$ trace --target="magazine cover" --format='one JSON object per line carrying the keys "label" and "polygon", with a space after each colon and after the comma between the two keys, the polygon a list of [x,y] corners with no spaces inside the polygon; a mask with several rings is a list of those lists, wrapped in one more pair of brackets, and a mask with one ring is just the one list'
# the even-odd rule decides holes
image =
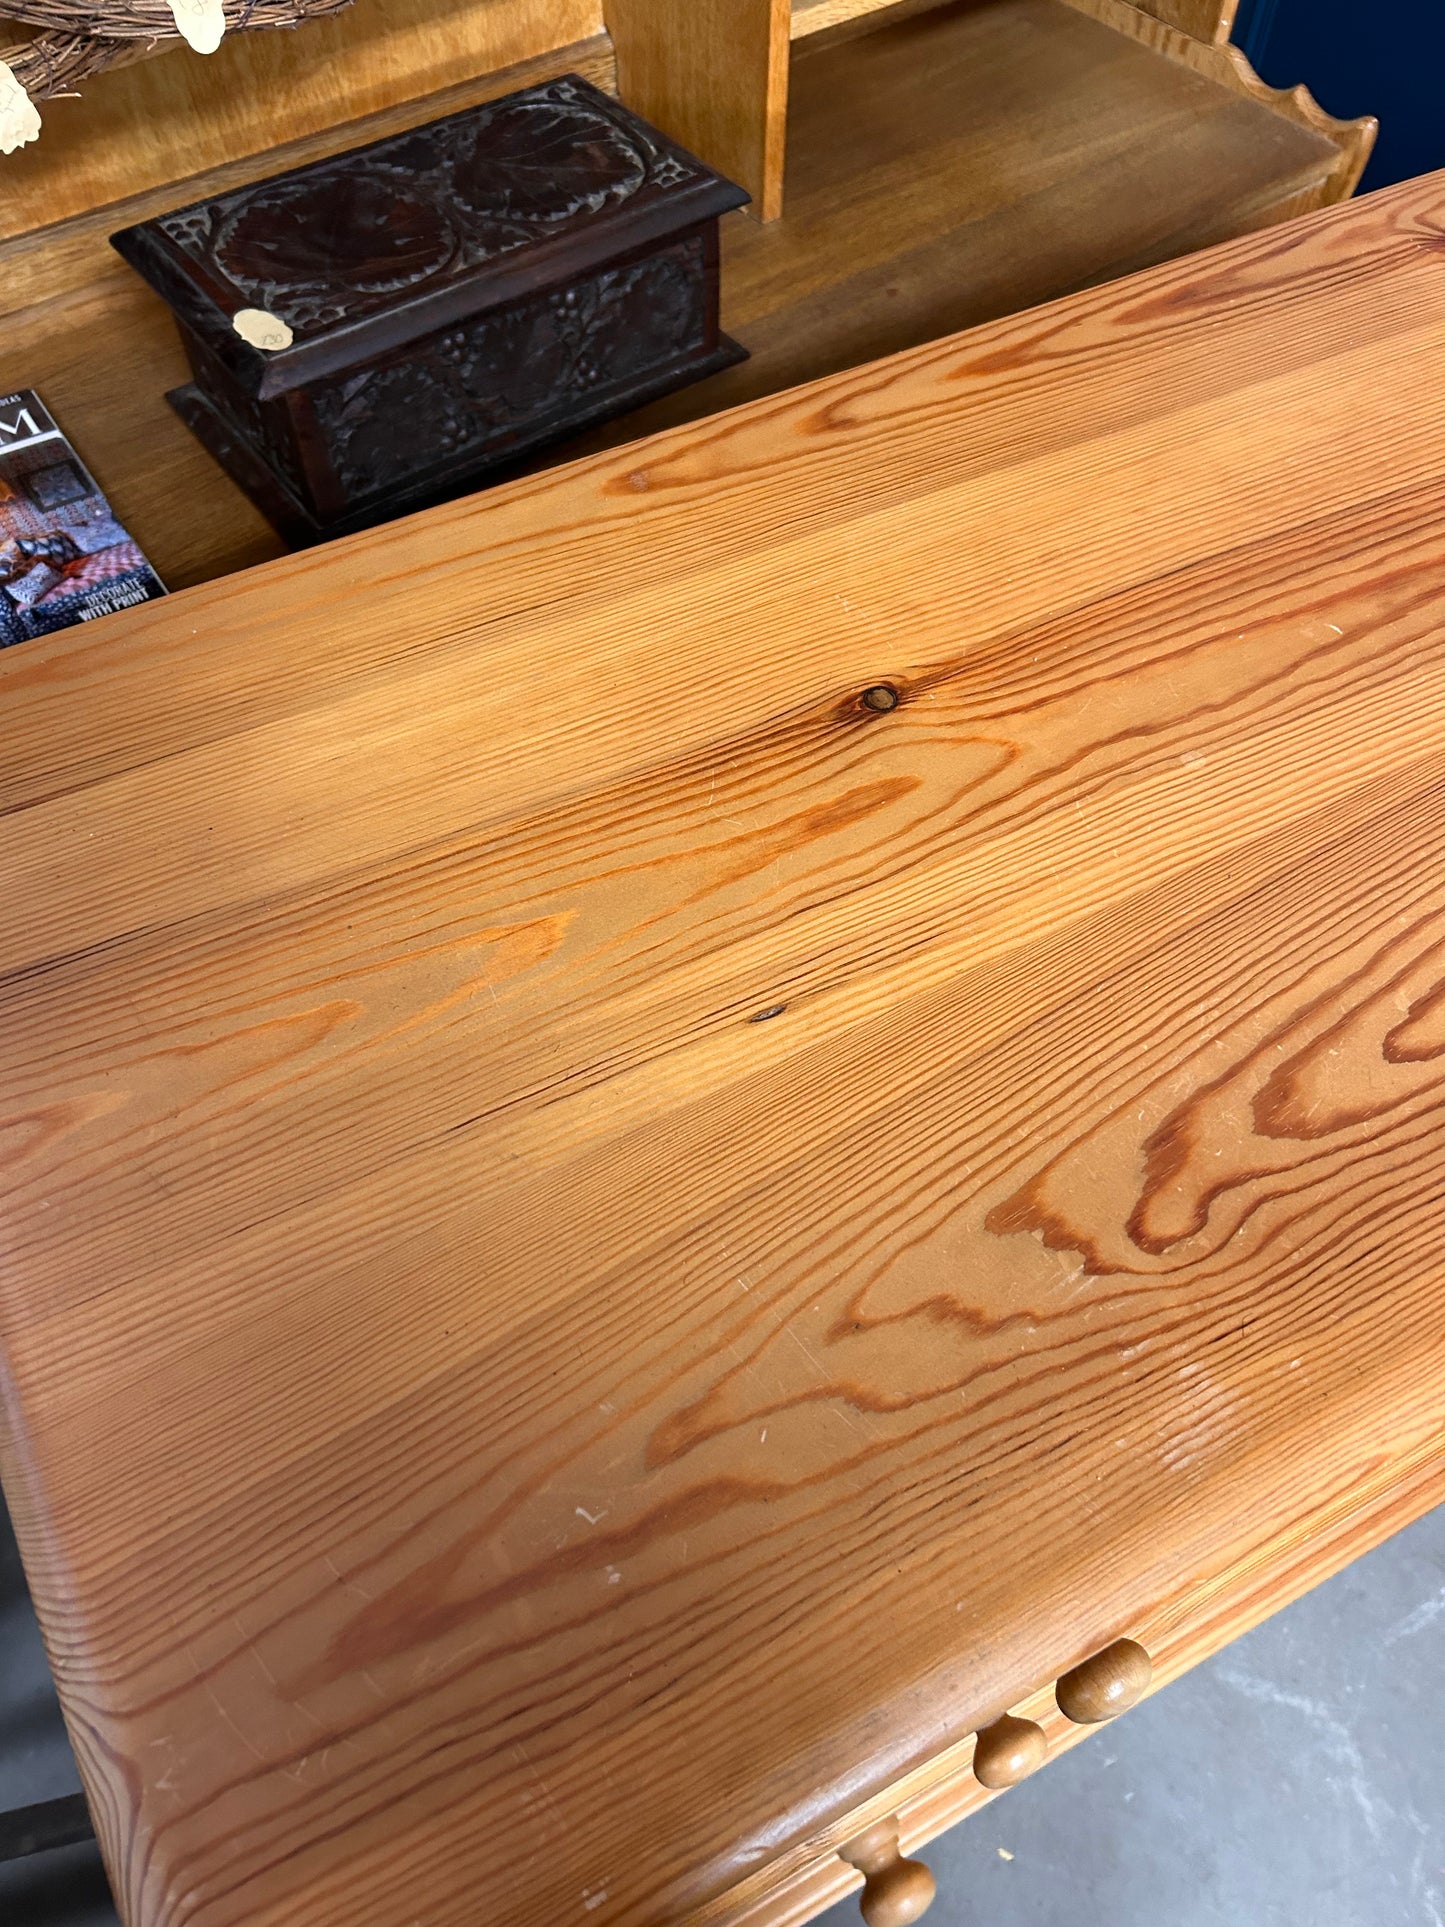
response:
{"label": "magazine cover", "polygon": [[0,396],[0,647],[5,647],[166,594],[165,588],[135,542],[115,520],[109,504],[33,390]]}

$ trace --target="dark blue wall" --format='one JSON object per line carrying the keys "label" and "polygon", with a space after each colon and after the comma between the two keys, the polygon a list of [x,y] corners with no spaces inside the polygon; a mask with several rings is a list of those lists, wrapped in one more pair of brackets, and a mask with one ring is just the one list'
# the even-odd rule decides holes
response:
{"label": "dark blue wall", "polygon": [[1378,143],[1361,187],[1370,189],[1445,166],[1445,0],[1242,0],[1233,36],[1264,79],[1274,86],[1291,86],[1303,80],[1325,109],[1340,118],[1376,113],[1381,123]]}

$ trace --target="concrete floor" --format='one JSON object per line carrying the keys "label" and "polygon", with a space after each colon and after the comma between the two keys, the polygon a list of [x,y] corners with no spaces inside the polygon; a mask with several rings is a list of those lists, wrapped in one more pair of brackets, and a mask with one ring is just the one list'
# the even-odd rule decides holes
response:
{"label": "concrete floor", "polygon": [[[1445,1927],[1445,1512],[1442,1508],[927,1849],[941,1887],[928,1927]],[[0,1531],[0,1805],[13,1806],[74,1790],[78,1784],[7,1527]],[[116,1927],[97,1854],[79,1848],[0,1868],[0,1921],[7,1927]],[[827,1927],[857,1927],[856,1901],[823,1916]]]}

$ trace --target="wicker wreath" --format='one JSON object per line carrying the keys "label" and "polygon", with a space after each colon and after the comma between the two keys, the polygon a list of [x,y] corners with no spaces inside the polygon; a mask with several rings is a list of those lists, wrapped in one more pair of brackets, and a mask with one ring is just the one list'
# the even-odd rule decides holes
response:
{"label": "wicker wreath", "polygon": [[[159,44],[182,38],[170,0],[114,0],[100,8],[88,0],[3,0],[4,20],[0,20],[0,61],[7,65],[33,103],[76,90],[78,83],[104,70],[146,58]],[[229,32],[296,26],[305,20],[341,12],[352,0],[224,0],[225,29]],[[7,29],[16,24],[37,30],[32,38],[15,40]]]}

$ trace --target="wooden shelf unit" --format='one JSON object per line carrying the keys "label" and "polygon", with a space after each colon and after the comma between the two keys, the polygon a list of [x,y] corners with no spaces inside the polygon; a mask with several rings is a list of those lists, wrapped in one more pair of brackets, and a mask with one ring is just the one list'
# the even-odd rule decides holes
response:
{"label": "wooden shelf unit", "polygon": [[[549,463],[634,437],[1015,311],[1306,210],[1349,191],[1367,152],[1371,126],[1333,123],[1301,95],[1277,96],[1256,81],[1230,84],[1240,65],[1233,51],[1195,41],[1119,0],[965,0],[874,9],[868,0],[800,0],[787,73],[788,201],[778,221],[731,216],[724,237],[724,326],[752,351],[751,361],[550,453]],[[171,587],[180,589],[279,554],[280,540],[173,416],[163,397],[187,372],[169,312],[108,250],[108,233],[160,210],[572,68],[626,93],[626,35],[662,0],[617,0],[633,14],[613,32],[321,131],[0,243],[0,329],[6,384],[41,390]],[[734,0],[714,0],[712,25],[726,24]],[[565,20],[585,17],[569,0]]]}

